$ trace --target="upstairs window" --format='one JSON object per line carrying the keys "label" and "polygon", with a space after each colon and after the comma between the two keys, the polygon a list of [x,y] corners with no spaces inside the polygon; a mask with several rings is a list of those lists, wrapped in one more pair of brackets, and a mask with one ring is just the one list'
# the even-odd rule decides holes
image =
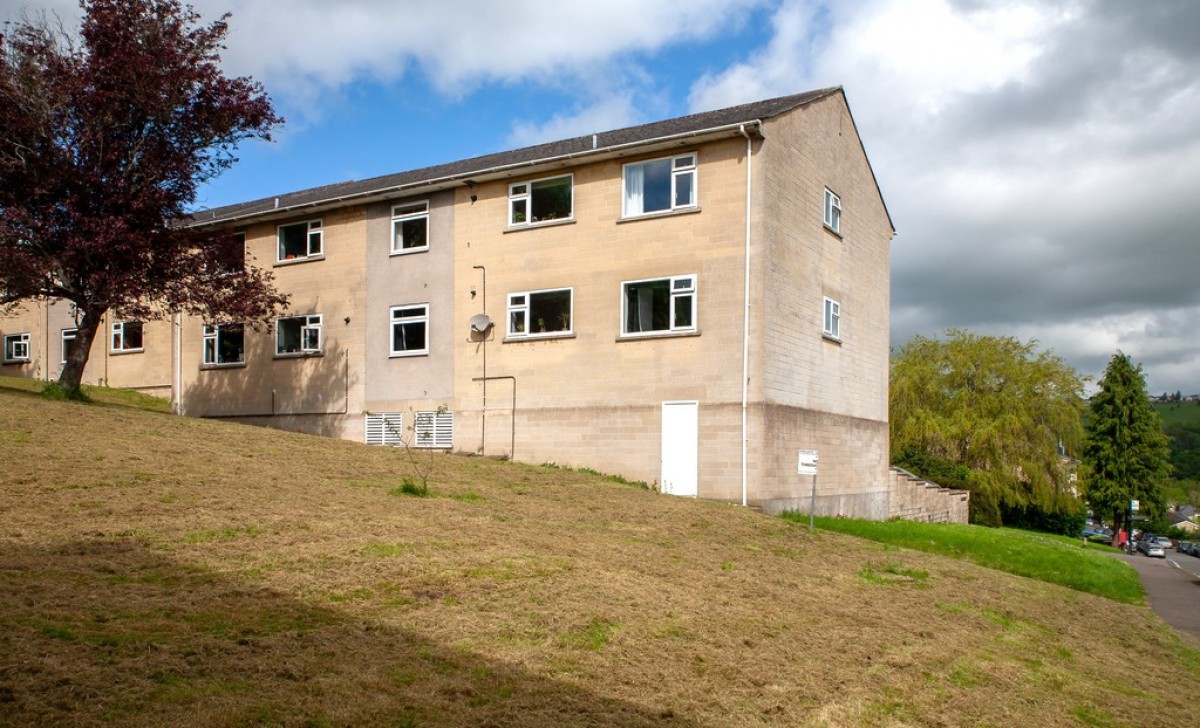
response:
{"label": "upstairs window", "polygon": [[569,335],[572,331],[572,303],[573,293],[571,289],[555,289],[508,294],[508,323],[507,336],[511,338],[541,337]]}
{"label": "upstairs window", "polygon": [[509,225],[513,227],[525,226],[559,220],[568,220],[573,218],[573,178],[570,174],[564,176],[509,185]]}
{"label": "upstairs window", "polygon": [[291,260],[302,260],[323,255],[323,236],[321,220],[314,220],[279,226],[277,230],[278,246],[278,262],[283,262]]}
{"label": "upstairs window", "polygon": [[111,329],[111,352],[122,352],[141,351],[143,347],[143,326],[142,322],[129,321],[113,323]]}
{"label": "upstairs window", "polygon": [[693,207],[697,206],[697,175],[696,156],[695,153],[673,157],[653,160],[625,165],[623,169],[623,216],[628,217]]}
{"label": "upstairs window", "polygon": [[217,366],[243,364],[245,360],[245,347],[244,324],[207,325],[203,326],[203,364],[207,366]]}
{"label": "upstairs window", "polygon": [[622,284],[622,335],[695,331],[695,313],[696,275],[674,277],[627,282]]}
{"label": "upstairs window", "polygon": [[6,335],[4,338],[4,362],[26,362],[30,360],[30,333],[21,333],[19,334]]}
{"label": "upstairs window", "polygon": [[276,355],[303,355],[321,353],[323,344],[322,325],[322,318],[320,314],[277,319],[276,327]]}
{"label": "upstairs window", "polygon": [[245,232],[235,232],[226,237],[221,239],[214,243],[216,247],[215,264],[219,272],[232,274],[242,272],[245,268]]}
{"label": "upstairs window", "polygon": [[391,251],[392,255],[427,251],[429,247],[429,211],[428,202],[420,202],[412,204],[395,206],[392,211],[392,238]]}
{"label": "upstairs window", "polygon": [[824,313],[823,334],[830,338],[840,340],[840,303],[825,296],[824,301]]}
{"label": "upstairs window", "polygon": [[412,356],[428,354],[428,332],[429,312],[428,303],[391,307],[391,357]]}
{"label": "upstairs window", "polygon": [[824,225],[834,232],[840,234],[841,202],[839,196],[827,188],[824,191],[825,196],[824,209]]}

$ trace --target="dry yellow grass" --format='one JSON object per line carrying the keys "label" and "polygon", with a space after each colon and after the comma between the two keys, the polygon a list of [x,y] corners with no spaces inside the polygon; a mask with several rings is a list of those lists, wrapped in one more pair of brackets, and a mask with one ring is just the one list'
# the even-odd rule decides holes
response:
{"label": "dry yellow grass", "polygon": [[[929,555],[894,549],[773,519],[728,505],[671,498],[570,471],[452,456],[440,459],[429,499],[398,495],[395,489],[409,472],[401,453],[363,445],[117,407],[56,402],[0,388],[0,725],[759,726],[1072,726],[1195,726],[1188,699],[1200,670],[1200,653],[1147,610]],[[1137,676],[1131,665],[1155,665],[1157,679]]]}

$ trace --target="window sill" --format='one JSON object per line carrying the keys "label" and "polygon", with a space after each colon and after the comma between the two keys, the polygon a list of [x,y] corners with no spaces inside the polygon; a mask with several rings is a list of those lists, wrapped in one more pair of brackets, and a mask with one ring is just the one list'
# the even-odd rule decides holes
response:
{"label": "window sill", "polygon": [[279,260],[275,261],[274,266],[276,267],[293,265],[311,262],[320,260],[324,260],[325,256],[323,253],[318,255],[308,256],[299,258]]}
{"label": "window sill", "polygon": [[244,362],[231,363],[203,364],[200,367],[200,371],[212,371],[232,369],[239,369],[246,368],[247,364]]}
{"label": "window sill", "polygon": [[429,350],[421,350],[423,351],[407,352],[392,352],[388,355],[390,359],[395,359],[419,357],[425,357],[429,356]]}
{"label": "window sill", "polygon": [[29,364],[31,360],[27,359],[7,359],[0,362],[4,365],[13,366],[18,366],[22,365]]}
{"label": "window sill", "polygon": [[548,341],[576,338],[576,334],[572,332],[571,333],[530,335],[526,336],[511,337],[507,337],[502,340],[503,344],[520,343],[529,343],[543,341]]}
{"label": "window sill", "polygon": [[616,224],[621,224],[645,220],[672,217],[683,215],[696,214],[701,212],[701,208],[697,206],[659,211],[637,215],[621,217],[616,220]]}
{"label": "window sill", "polygon": [[676,331],[654,332],[627,334],[622,334],[616,338],[616,342],[640,341],[661,339],[682,338],[699,337],[702,333],[698,330],[692,331]]}
{"label": "window sill", "polygon": [[277,360],[288,359],[297,359],[318,358],[324,356],[324,351],[318,352],[299,352],[275,353],[273,358]]}
{"label": "window sill", "polygon": [[424,246],[398,250],[392,250],[389,257],[394,257],[429,252],[429,245]]}
{"label": "window sill", "polygon": [[139,354],[144,353],[144,348],[139,348],[137,349],[113,350],[110,349],[110,355],[117,356],[132,354]]}
{"label": "window sill", "polygon": [[841,346],[843,343],[842,338],[833,336],[827,333],[823,333],[822,338],[826,341],[837,346]]}
{"label": "window sill", "polygon": [[845,240],[843,234],[839,231],[834,229],[827,224],[823,224],[825,231],[841,240]]}
{"label": "window sill", "polygon": [[515,233],[527,230],[568,225],[573,225],[577,221],[573,218],[568,218],[534,222],[529,224],[511,225],[502,231],[503,234]]}

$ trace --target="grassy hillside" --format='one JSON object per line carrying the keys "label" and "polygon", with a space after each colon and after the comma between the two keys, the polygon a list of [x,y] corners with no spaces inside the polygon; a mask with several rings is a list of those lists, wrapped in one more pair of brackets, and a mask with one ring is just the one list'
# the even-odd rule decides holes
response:
{"label": "grassy hillside", "polygon": [[1192,430],[1200,431],[1200,403],[1191,402],[1169,403],[1156,402],[1152,405],[1161,417],[1165,427],[1177,426]]}
{"label": "grassy hillside", "polygon": [[[1061,726],[1192,725],[1187,689],[1200,675],[1200,653],[1141,606],[1122,603],[939,556],[901,549],[759,515],[733,506],[667,497],[580,473],[471,458],[444,456],[427,499],[405,495],[400,487],[409,470],[397,451],[231,424],[183,419],[116,404],[58,402],[0,388],[0,725],[70,725],[729,726],[1004,726],[1016,722]],[[1156,678],[1132,680],[1128,665],[1155,665]]]}

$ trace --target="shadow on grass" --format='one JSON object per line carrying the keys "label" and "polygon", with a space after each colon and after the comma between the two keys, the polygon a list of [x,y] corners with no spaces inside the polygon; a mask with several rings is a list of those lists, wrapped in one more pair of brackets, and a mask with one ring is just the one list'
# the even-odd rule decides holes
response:
{"label": "shadow on grass", "polygon": [[449,645],[345,615],[257,585],[172,561],[131,539],[80,541],[49,550],[9,545],[0,554],[0,724],[144,725],[366,725],[435,726],[693,725],[671,713],[604,697],[567,680],[556,680]]}

